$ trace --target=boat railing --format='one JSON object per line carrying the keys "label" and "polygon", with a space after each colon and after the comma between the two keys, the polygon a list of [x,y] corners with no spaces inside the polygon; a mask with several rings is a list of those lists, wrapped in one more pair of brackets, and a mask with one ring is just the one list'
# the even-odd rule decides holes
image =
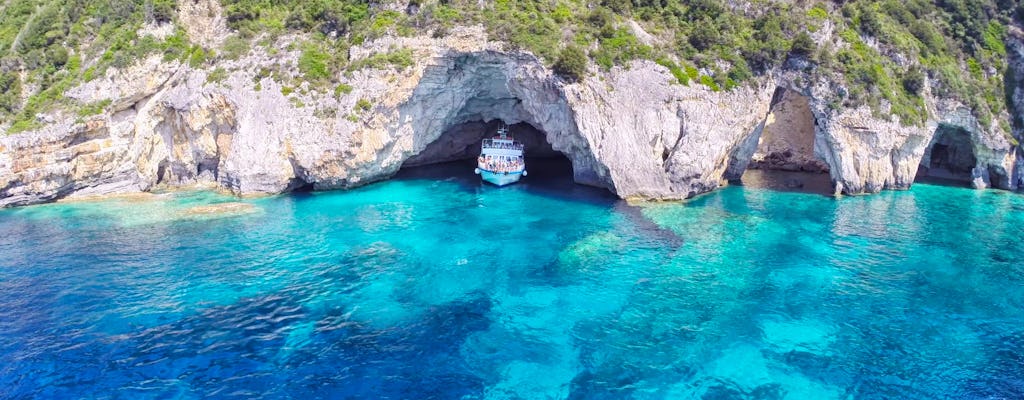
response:
{"label": "boat railing", "polygon": [[494,149],[517,150],[521,151],[524,149],[524,145],[520,143],[513,143],[511,144],[499,142],[495,142],[489,139],[484,139],[482,146],[483,149]]}
{"label": "boat railing", "polygon": [[525,169],[525,164],[521,158],[511,159],[484,159],[481,157],[478,161],[478,167],[481,169],[492,172],[518,172]]}

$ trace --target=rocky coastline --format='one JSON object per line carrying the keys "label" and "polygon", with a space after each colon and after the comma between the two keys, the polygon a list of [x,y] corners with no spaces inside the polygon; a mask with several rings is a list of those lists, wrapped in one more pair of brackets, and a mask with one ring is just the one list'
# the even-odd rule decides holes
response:
{"label": "rocky coastline", "polygon": [[[483,133],[459,127],[499,121],[510,124],[525,123],[541,132],[552,150],[571,160],[575,182],[605,188],[622,198],[669,200],[684,199],[713,190],[741,176],[748,167],[807,170],[829,174],[836,194],[854,195],[909,188],[920,173],[943,168],[942,156],[953,141],[942,138],[944,131],[962,135],[975,163],[962,176],[977,188],[1017,189],[1024,170],[1024,158],[1017,138],[1024,136],[1024,35],[1013,29],[1006,85],[1013,105],[1000,121],[1011,120],[1012,133],[996,120],[984,126],[962,102],[933,96],[926,85],[923,96],[931,118],[919,127],[877,117],[869,108],[835,108],[835,94],[844,89],[826,77],[816,77],[797,69],[777,70],[735,89],[716,92],[703,85],[678,85],[667,68],[646,60],[605,71],[595,68],[581,83],[560,79],[535,56],[489,40],[480,27],[460,27],[444,37],[385,37],[351,49],[355,59],[399,47],[411,49],[415,62],[410,68],[358,69],[344,78],[351,91],[342,94],[305,84],[291,89],[259,71],[270,63],[295,75],[295,51],[271,55],[259,48],[225,66],[230,72],[226,79],[211,82],[209,70],[151,57],[67,91],[66,96],[81,103],[110,101],[108,112],[85,118],[58,113],[43,116],[45,128],[0,137],[0,206],[20,206],[82,196],[143,192],[199,185],[224,189],[240,196],[274,194],[304,188],[318,190],[345,189],[389,178],[408,161],[420,165],[453,159]],[[281,48],[297,37],[281,37]],[[473,136],[451,141],[460,132]]]}

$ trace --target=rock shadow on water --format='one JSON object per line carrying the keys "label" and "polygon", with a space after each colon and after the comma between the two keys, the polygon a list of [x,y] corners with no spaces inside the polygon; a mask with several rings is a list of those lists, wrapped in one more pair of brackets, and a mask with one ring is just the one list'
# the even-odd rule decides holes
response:
{"label": "rock shadow on water", "polygon": [[965,181],[961,179],[957,179],[940,176],[930,175],[918,175],[914,181],[914,185],[929,185],[962,188],[972,188],[972,187],[969,181]]}
{"label": "rock shadow on water", "polygon": [[479,175],[474,174],[475,160],[463,160],[412,167],[403,168],[392,178],[396,180],[430,180],[454,183],[467,194],[489,193],[496,191],[516,192],[521,191],[560,200],[585,203],[598,206],[610,207],[620,201],[617,196],[605,189],[578,184],[574,182],[571,162],[563,157],[545,158],[533,158],[527,157],[526,162],[528,174],[515,184],[502,187],[497,187],[482,181]]}
{"label": "rock shadow on water", "polygon": [[732,182],[746,188],[766,189],[775,191],[812,194],[830,196],[834,196],[834,188],[829,174],[794,171],[750,169],[745,171],[740,180]]}

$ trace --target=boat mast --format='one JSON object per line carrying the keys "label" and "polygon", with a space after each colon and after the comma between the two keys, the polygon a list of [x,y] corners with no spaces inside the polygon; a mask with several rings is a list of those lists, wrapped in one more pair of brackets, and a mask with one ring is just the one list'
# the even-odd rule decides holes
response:
{"label": "boat mast", "polygon": [[499,134],[501,139],[507,139],[508,129],[508,128],[507,124],[503,123],[502,122],[502,126],[498,131]]}

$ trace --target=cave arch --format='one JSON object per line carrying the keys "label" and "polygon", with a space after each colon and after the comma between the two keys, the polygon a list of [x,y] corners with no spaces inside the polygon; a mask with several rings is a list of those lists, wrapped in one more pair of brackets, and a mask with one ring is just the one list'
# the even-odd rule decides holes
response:
{"label": "cave arch", "polygon": [[[607,168],[595,158],[591,144],[578,130],[574,113],[558,80],[536,57],[525,53],[505,53],[493,51],[450,53],[434,59],[434,64],[426,67],[410,99],[399,108],[399,120],[410,127],[412,142],[401,163],[402,168],[477,157],[480,139],[492,135],[500,124],[508,124],[518,139],[526,140],[527,157],[554,157],[562,155],[571,162],[572,178],[575,183],[604,188],[614,192],[614,186]],[[530,168],[528,163],[528,171],[533,175],[539,172]]]}
{"label": "cave arch", "polygon": [[919,165],[915,181],[949,182],[968,185],[973,181],[974,175],[978,162],[974,141],[970,132],[962,127],[940,123],[936,129],[934,136],[926,148]]}
{"label": "cave arch", "polygon": [[727,173],[726,178],[731,181],[749,185],[781,189],[798,189],[824,194],[832,194],[834,186],[831,178],[829,165],[817,149],[821,144],[821,129],[811,108],[809,98],[794,90],[778,87],[773,94],[769,111],[762,123],[733,156],[733,165]]}
{"label": "cave arch", "polygon": [[494,136],[499,128],[506,126],[515,139],[523,143],[527,175],[516,185],[537,193],[557,196],[574,195],[573,199],[598,198],[604,195],[612,196],[614,192],[588,185],[575,185],[572,161],[563,153],[553,149],[544,132],[525,122],[509,125],[499,120],[487,121],[471,121],[453,126],[445,130],[440,137],[427,145],[423,151],[407,159],[395,177],[404,179],[442,180],[459,183],[471,191],[483,184],[480,177],[474,173],[481,148],[481,140]]}
{"label": "cave arch", "polygon": [[810,172],[813,173],[829,173],[829,167],[822,157],[816,154],[815,149],[817,125],[815,117],[811,110],[808,98],[792,90],[782,90],[782,95],[774,102],[767,117],[755,151],[747,168],[754,169]]}

